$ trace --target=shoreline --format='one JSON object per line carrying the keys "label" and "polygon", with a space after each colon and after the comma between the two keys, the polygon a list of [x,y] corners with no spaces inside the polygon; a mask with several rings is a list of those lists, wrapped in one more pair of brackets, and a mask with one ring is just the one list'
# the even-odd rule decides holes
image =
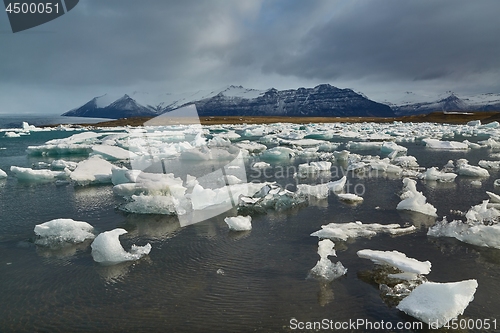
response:
{"label": "shoreline", "polygon": [[386,118],[384,117],[287,117],[265,116],[208,116],[196,118],[182,117],[141,117],[125,118],[90,124],[83,122],[75,125],[82,126],[106,127],[129,126],[142,126],[147,122],[151,125],[169,125],[192,124],[212,125],[233,124],[256,124],[289,123],[301,124],[314,123],[339,123],[343,122],[350,123],[375,122],[380,123],[385,123],[397,121],[404,122],[425,122],[436,123],[465,124],[470,121],[475,120],[479,120],[483,123],[489,123],[495,121],[500,121],[500,112],[497,111],[483,112],[435,112],[428,114]]}

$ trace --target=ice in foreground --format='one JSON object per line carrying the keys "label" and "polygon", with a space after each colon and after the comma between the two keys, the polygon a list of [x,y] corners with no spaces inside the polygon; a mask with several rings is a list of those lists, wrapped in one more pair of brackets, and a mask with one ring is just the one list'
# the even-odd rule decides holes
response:
{"label": "ice in foreground", "polygon": [[316,236],[320,238],[326,238],[345,241],[349,238],[364,237],[371,237],[379,233],[400,234],[412,232],[417,229],[413,226],[401,228],[399,224],[382,225],[377,223],[367,224],[357,221],[358,222],[340,223],[330,223],[330,224],[321,226],[322,229],[311,234],[311,236]]}
{"label": "ice in foreground", "polygon": [[244,216],[238,215],[240,216],[230,217],[226,217],[224,220],[228,226],[230,230],[237,231],[247,231],[252,229],[251,220],[251,216]]}
{"label": "ice in foreground", "polygon": [[7,173],[1,169],[0,170],[0,179],[7,178]]}
{"label": "ice in foreground", "polygon": [[402,200],[397,206],[396,209],[401,210],[408,210],[413,211],[432,216],[436,216],[437,209],[429,203],[426,202],[426,197],[420,192],[416,191],[416,181],[408,178],[404,178],[403,181],[404,186],[402,195],[400,196]]}
{"label": "ice in foreground", "polygon": [[404,272],[416,274],[428,274],[431,269],[431,263],[428,261],[422,262],[412,258],[408,258],[405,254],[397,251],[381,251],[365,249],[357,252],[358,257],[371,260],[377,264],[383,264],[391,266],[396,268]]}
{"label": "ice in foreground", "polygon": [[79,243],[84,241],[87,239],[92,239],[96,236],[93,233],[94,228],[89,224],[85,222],[77,221],[70,219],[55,219],[44,223],[36,225],[34,229],[35,234],[39,237],[35,242],[36,244],[48,246],[64,243]]}
{"label": "ice in foreground", "polygon": [[96,237],[91,245],[92,250],[92,254],[94,261],[104,264],[116,264],[121,262],[137,260],[150,253],[151,247],[149,243],[144,246],[140,246],[132,245],[130,252],[126,252],[120,243],[119,236],[127,233],[127,231],[121,228],[118,228],[113,230],[101,233]]}
{"label": "ice in foreground", "polygon": [[478,284],[476,280],[472,279],[458,282],[446,283],[438,283],[430,282],[424,283],[417,287],[405,298],[400,302],[397,308],[405,313],[418,319],[432,326],[432,328],[440,328],[452,319],[463,313],[468,304],[473,300]]}
{"label": "ice in foreground", "polygon": [[427,235],[437,237],[453,237],[463,242],[484,247],[491,247],[500,249],[500,224],[497,223],[500,216],[500,212],[496,209],[492,207],[488,209],[488,200],[484,200],[483,203],[472,207],[465,215],[467,221],[455,220],[449,222],[444,218],[429,229]]}
{"label": "ice in foreground", "polygon": [[327,281],[331,281],[345,274],[346,274],[347,270],[340,261],[336,263],[334,263],[328,259],[328,256],[336,256],[336,253],[334,249],[334,244],[330,239],[327,239],[319,241],[318,246],[318,252],[320,259],[314,267],[310,271],[310,276],[319,278]]}

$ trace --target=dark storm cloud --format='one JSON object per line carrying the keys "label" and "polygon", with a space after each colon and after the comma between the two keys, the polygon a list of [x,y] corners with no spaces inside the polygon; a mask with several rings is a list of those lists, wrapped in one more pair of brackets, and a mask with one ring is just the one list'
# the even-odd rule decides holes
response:
{"label": "dark storm cloud", "polygon": [[274,53],[263,65],[264,71],[301,77],[328,80],[343,78],[352,79],[374,76],[383,80],[424,80],[444,78],[460,78],[470,74],[497,71],[500,67],[500,44],[496,35],[500,29],[500,22],[497,18],[500,8],[500,1],[410,1],[380,0],[378,1],[353,1],[334,14],[328,22],[316,26],[298,40],[295,45],[279,44]]}
{"label": "dark storm cloud", "polygon": [[[0,54],[2,76],[1,80],[13,83],[21,82],[38,83],[49,82],[63,84],[114,84],[125,85],[140,80],[154,81],[175,78],[182,75],[183,66],[187,66],[186,62],[195,61],[198,39],[218,16],[213,14],[223,3],[203,1],[164,1],[107,0],[103,1],[90,0],[81,2],[73,11],[54,21],[27,32],[10,35],[3,34],[0,38],[7,51]],[[35,33],[38,31],[49,31],[46,33]]]}
{"label": "dark storm cloud", "polygon": [[[463,91],[475,86],[475,92],[496,92],[500,87],[496,76],[500,68],[500,46],[498,42],[500,1],[432,0],[407,1],[393,0],[360,1],[354,0],[238,0],[184,1],[82,0],[72,11],[53,21],[33,29],[15,34],[9,33],[7,14],[0,18],[0,99],[11,101],[10,105],[21,104],[37,91],[43,99],[58,98],[64,92],[73,99],[81,93],[81,102],[113,90],[125,93],[132,89],[148,89],[156,86],[166,91],[189,91],[206,88],[216,88],[229,84],[240,84],[261,89],[272,87],[289,88],[325,83],[362,90],[369,87],[385,85],[410,90],[412,85],[433,83],[433,89],[454,90],[453,84],[459,81]],[[68,98],[65,108],[75,102]]]}

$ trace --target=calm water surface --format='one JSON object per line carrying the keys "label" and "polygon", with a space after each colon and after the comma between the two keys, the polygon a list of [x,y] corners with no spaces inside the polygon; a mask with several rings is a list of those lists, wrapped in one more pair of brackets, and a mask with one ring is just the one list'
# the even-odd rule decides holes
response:
{"label": "calm water surface", "polygon": [[[49,139],[70,136],[73,132],[35,132],[20,138],[0,138],[0,159],[0,168],[8,172],[10,176],[0,184],[0,332],[288,332],[291,317],[303,321],[365,319],[373,321],[416,321],[382,300],[377,285],[366,280],[364,272],[374,269],[371,261],[357,258],[356,252],[362,249],[397,250],[419,260],[430,260],[433,268],[427,279],[437,282],[450,282],[476,278],[479,284],[474,301],[470,303],[462,318],[500,318],[500,250],[475,247],[452,239],[426,237],[427,228],[436,220],[416,213],[395,211],[402,185],[401,178],[374,177],[358,178],[348,175],[350,183],[365,185],[364,202],[356,207],[342,203],[333,195],[290,210],[253,216],[251,232],[238,233],[229,231],[223,219],[237,213],[231,212],[182,229],[176,217],[126,214],[116,208],[125,201],[112,193],[112,186],[77,187],[50,183],[21,183],[8,171],[11,165],[30,166],[43,158],[27,157],[24,151],[28,145],[41,144]],[[34,225],[57,218],[70,218],[88,222],[100,232],[120,227],[130,232],[120,238],[125,249],[150,242],[153,249],[148,257],[139,261],[104,267],[92,261],[90,242],[55,250],[34,245]],[[308,272],[317,262],[318,239],[309,235],[326,223],[359,221],[366,223],[411,223],[419,227],[417,232],[397,237],[384,235],[336,243],[337,258],[348,270],[346,275],[330,283],[307,279]],[[472,186],[469,178],[459,177],[452,184],[418,183],[417,187],[437,209],[440,218],[452,209],[465,211],[487,198],[485,190],[494,191],[493,182],[500,174],[494,172],[478,187]],[[473,166],[481,159],[488,159],[489,149],[481,149],[464,152],[440,152],[412,143],[404,144],[423,167],[442,166],[450,159],[467,158]],[[296,181],[291,177],[278,180],[285,183]],[[359,152],[375,155],[377,150]],[[85,157],[77,157],[66,158],[78,161]]]}

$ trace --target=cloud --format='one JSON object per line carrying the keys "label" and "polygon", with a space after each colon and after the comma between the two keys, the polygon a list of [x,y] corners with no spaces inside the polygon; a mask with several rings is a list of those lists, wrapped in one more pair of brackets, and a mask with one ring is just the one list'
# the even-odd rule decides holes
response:
{"label": "cloud", "polygon": [[[237,0],[185,1],[85,0],[66,15],[39,27],[15,34],[8,33],[7,21],[0,21],[0,45],[0,86],[9,87],[11,105],[37,91],[45,91],[36,96],[60,96],[62,91],[68,96],[81,96],[83,102],[95,96],[112,91],[128,92],[132,89],[146,90],[155,89],[171,92],[215,88],[229,84],[240,84],[254,88],[290,88],[325,83],[362,90],[380,91],[384,88],[409,90],[413,87],[452,90],[456,88],[476,91],[481,87],[494,92],[500,88],[497,78],[500,70],[500,45],[496,37],[500,24],[496,16],[500,9],[499,1],[433,0],[406,1],[390,0],[365,1],[355,0]],[[0,98],[6,98],[5,93],[0,92]]]}

